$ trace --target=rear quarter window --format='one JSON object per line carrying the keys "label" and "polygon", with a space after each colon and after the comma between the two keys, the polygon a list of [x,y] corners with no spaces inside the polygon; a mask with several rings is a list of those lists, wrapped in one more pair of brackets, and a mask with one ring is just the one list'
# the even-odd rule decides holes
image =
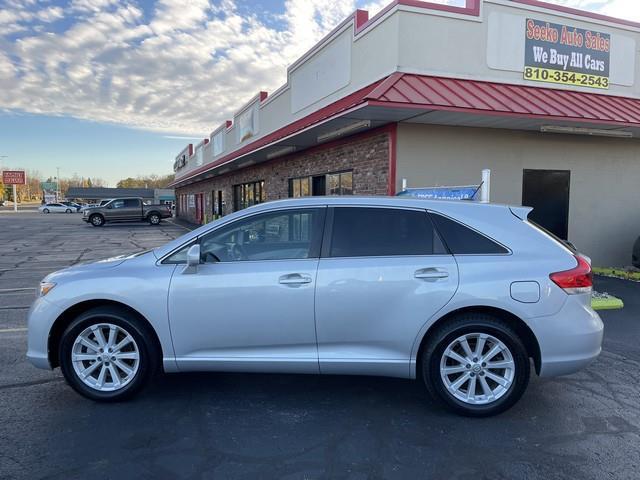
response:
{"label": "rear quarter window", "polygon": [[493,240],[482,234],[460,223],[442,215],[436,213],[430,212],[431,218],[439,233],[450,252],[455,255],[499,255],[508,254],[509,250]]}

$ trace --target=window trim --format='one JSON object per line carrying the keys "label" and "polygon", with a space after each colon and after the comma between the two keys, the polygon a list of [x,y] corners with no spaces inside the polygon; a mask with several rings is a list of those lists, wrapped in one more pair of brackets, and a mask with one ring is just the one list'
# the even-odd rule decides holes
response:
{"label": "window trim", "polygon": [[[311,240],[310,253],[317,252],[317,254],[306,258],[294,259],[280,259],[250,260],[242,261],[242,263],[265,262],[298,261],[303,260],[318,260],[321,256],[324,230],[326,223],[326,219],[328,206],[324,204],[312,205],[282,207],[255,212],[224,222],[196,236],[191,238],[165,255],[156,262],[157,265],[186,265],[182,263],[168,262],[167,259],[185,247],[200,244],[202,237],[209,235],[220,229],[241,221],[247,220],[258,215],[278,213],[283,213],[292,210],[302,210],[315,209],[320,211],[321,218],[318,219],[318,225],[323,231],[316,234]],[[239,263],[237,262],[219,262],[224,264]]]}
{"label": "window trim", "polygon": [[438,229],[436,222],[432,219],[431,221],[441,240],[446,249],[450,252],[449,254],[455,257],[484,256],[489,256],[493,257],[498,256],[509,256],[513,254],[513,252],[509,247],[480,231],[475,228],[464,223],[450,216],[438,211],[427,209],[427,213],[430,215],[438,215],[469,229],[505,249],[506,253],[482,253],[460,254],[451,253],[451,250],[447,244],[444,237]]}
{"label": "window trim", "polygon": [[[375,258],[396,258],[400,257],[404,258],[413,257],[448,257],[452,256],[448,247],[442,238],[433,221],[430,217],[427,209],[416,207],[401,206],[381,205],[368,205],[347,204],[343,205],[329,205],[325,219],[325,224],[320,259],[331,259],[335,260],[342,259]],[[334,213],[336,208],[368,208],[409,211],[419,212],[424,214],[428,222],[432,225],[435,235],[437,235],[445,249],[447,253],[436,253],[421,255],[410,255],[406,254],[396,255],[384,255],[342,256],[338,257],[330,255],[334,222]]]}

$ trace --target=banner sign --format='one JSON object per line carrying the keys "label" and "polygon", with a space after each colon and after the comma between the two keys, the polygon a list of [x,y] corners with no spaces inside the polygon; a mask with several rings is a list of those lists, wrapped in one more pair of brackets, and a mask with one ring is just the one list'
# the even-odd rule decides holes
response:
{"label": "banner sign", "polygon": [[423,199],[461,200],[473,200],[480,187],[481,186],[475,185],[473,186],[443,187],[415,188],[408,188],[398,193],[397,196],[408,196]]}
{"label": "banner sign", "polygon": [[40,185],[41,190],[48,191],[55,191],[57,188],[57,184],[54,182],[41,182]]}
{"label": "banner sign", "polygon": [[560,84],[603,89],[609,89],[610,59],[611,38],[609,34],[531,19],[527,19],[525,37],[525,59],[524,78],[528,80]]}
{"label": "banner sign", "polygon": [[18,171],[4,170],[2,173],[2,183],[6,185],[22,185],[26,184],[26,176],[24,171]]}

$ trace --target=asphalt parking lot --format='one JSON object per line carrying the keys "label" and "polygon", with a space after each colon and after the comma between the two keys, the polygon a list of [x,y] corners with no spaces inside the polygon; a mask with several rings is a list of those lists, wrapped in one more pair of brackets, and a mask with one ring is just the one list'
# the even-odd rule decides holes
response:
{"label": "asphalt parking lot", "polygon": [[79,214],[40,215],[34,212],[14,213],[0,212],[0,479],[127,479],[271,478],[300,479],[430,478],[437,479],[637,479],[640,454],[640,284],[610,279],[597,278],[597,289],[624,298],[625,310],[601,313],[606,326],[605,350],[599,359],[583,372],[563,378],[548,380],[533,379],[522,400],[512,410],[491,419],[466,419],[449,414],[431,401],[420,387],[411,382],[387,378],[240,374],[191,374],[162,376],[138,398],[124,404],[96,404],[79,396],[66,386],[59,371],[39,371],[26,362],[26,313],[38,281],[49,272],[73,264],[151,248],[185,233],[184,228],[165,221],[159,228],[143,224],[115,224],[96,229],[83,223]]}

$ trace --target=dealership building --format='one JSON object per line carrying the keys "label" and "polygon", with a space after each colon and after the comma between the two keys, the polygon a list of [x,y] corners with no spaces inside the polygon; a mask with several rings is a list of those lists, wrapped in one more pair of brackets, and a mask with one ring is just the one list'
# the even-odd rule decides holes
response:
{"label": "dealership building", "polygon": [[308,195],[395,195],[404,187],[479,185],[483,168],[491,170],[491,201],[535,207],[530,217],[593,258],[594,265],[629,265],[632,245],[640,233],[640,88],[637,56],[640,24],[532,0],[467,0],[457,7],[414,0],[395,0],[373,18],[359,9],[287,69],[287,83],[273,93],[247,92],[253,98],[197,145],[187,145],[174,163],[177,216],[199,224],[259,202]]}

